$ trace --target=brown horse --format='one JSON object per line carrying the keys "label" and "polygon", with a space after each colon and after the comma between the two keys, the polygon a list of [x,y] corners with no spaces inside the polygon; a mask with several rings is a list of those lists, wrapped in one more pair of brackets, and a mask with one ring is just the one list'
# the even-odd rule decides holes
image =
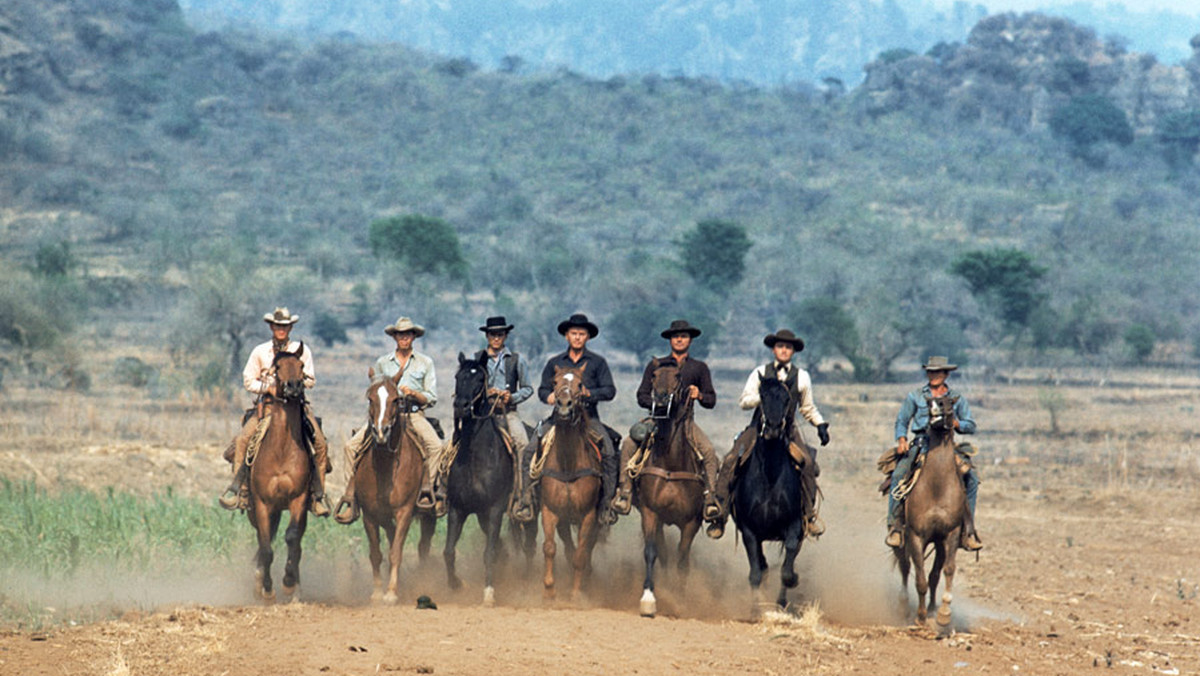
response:
{"label": "brown horse", "polygon": [[[385,377],[373,380],[367,391],[370,438],[370,444],[351,479],[355,487],[355,499],[361,511],[368,542],[374,582],[373,599],[393,604],[397,601],[398,576],[402,558],[403,546],[416,511],[415,506],[425,467],[418,440],[407,423],[408,417],[401,414],[408,403],[396,386],[402,373],[392,378]],[[390,573],[385,594],[380,569],[383,557],[380,545],[380,527],[385,531],[389,542],[389,559]],[[422,536],[419,550],[422,561],[427,555],[435,517],[421,515]]]}
{"label": "brown horse", "polygon": [[[553,440],[547,452],[541,475],[541,492],[545,566],[544,579],[544,598],[555,598],[554,560],[556,553],[555,533],[562,539],[574,571],[571,599],[578,600],[584,578],[590,570],[592,550],[596,542],[599,525],[598,510],[601,493],[601,481],[599,447],[589,437],[589,418],[582,397],[582,377],[586,364],[576,368],[565,369],[556,365],[554,381]],[[578,525],[578,543],[572,541],[572,525]]]}
{"label": "brown horse", "polygon": [[[928,612],[934,608],[939,577],[945,576],[945,590],[937,615],[937,623],[944,632],[949,628],[951,617],[952,583],[956,568],[956,557],[964,515],[967,508],[965,490],[957,467],[954,434],[954,397],[944,396],[929,401],[930,421],[927,427],[928,449],[904,505],[904,547],[893,549],[901,574],[906,598],[909,572],[913,570],[918,597],[917,624],[925,624]],[[934,560],[927,578],[924,571],[925,553],[931,546],[934,551]]]}
{"label": "brown horse", "polygon": [[653,375],[651,417],[655,424],[649,458],[637,477],[636,501],[641,515],[644,544],[645,577],[640,609],[641,616],[653,617],[658,610],[654,591],[654,567],[660,550],[665,550],[664,526],[677,526],[681,532],[677,552],[677,568],[685,581],[690,564],[690,550],[701,525],[704,482],[687,431],[692,419],[694,401],[687,396],[687,390],[680,386],[677,365],[658,366]]}
{"label": "brown horse", "polygon": [[285,533],[288,555],[284,571],[283,585],[284,593],[294,598],[298,595],[301,540],[306,530],[312,460],[306,446],[304,427],[304,393],[302,357],[304,347],[302,343],[296,353],[276,352],[273,367],[276,381],[273,392],[263,398],[264,418],[269,416],[268,426],[252,459],[249,481],[250,501],[247,515],[257,533],[258,545],[255,575],[258,587],[257,592],[262,599],[270,601],[275,597],[270,569],[274,556],[272,544],[284,510],[290,512],[290,521]]}

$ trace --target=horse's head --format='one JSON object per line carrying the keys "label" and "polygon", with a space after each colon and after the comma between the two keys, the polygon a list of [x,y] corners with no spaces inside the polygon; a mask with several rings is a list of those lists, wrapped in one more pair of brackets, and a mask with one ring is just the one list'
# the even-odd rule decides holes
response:
{"label": "horse's head", "polygon": [[553,415],[556,421],[574,422],[578,419],[583,408],[583,373],[586,367],[586,363],[576,368],[565,368],[555,365],[554,388],[554,395],[555,399]]}
{"label": "horse's head", "polygon": [[382,445],[386,443],[390,436],[394,424],[402,407],[404,398],[401,394],[397,385],[402,375],[398,372],[393,378],[386,377],[374,378],[367,390],[369,425],[372,436],[375,442]]}
{"label": "horse's head", "polygon": [[487,377],[486,356],[479,360],[469,359],[460,352],[458,356],[459,360],[459,368],[455,376],[455,385],[453,405],[455,417],[459,418],[475,415],[477,407],[484,401],[487,387]]}
{"label": "horse's head", "polygon": [[685,399],[681,390],[679,375],[679,368],[674,362],[657,365],[653,373],[651,384],[651,417],[662,419],[671,419],[684,410]]}
{"label": "horse's head", "polygon": [[778,379],[760,377],[760,401],[759,408],[761,417],[759,434],[761,438],[773,440],[783,437],[787,423],[787,413],[790,402],[790,396],[787,386]]}
{"label": "horse's head", "polygon": [[304,350],[304,346],[302,342],[297,352],[277,352],[274,357],[273,367],[275,374],[276,386],[275,397],[287,401],[301,399],[304,394],[304,377],[302,357]]}
{"label": "horse's head", "polygon": [[930,429],[945,432],[954,430],[955,416],[954,410],[958,397],[956,396],[945,395],[940,397],[931,397],[927,398],[929,417],[928,425]]}

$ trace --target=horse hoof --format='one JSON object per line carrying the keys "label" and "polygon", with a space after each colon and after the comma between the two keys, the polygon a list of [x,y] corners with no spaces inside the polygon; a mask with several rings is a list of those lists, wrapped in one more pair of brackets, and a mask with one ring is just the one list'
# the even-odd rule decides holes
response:
{"label": "horse hoof", "polygon": [[296,602],[298,601],[298,594],[299,584],[291,586],[284,585],[282,589],[284,596],[289,597],[291,601]]}
{"label": "horse hoof", "polygon": [[936,621],[939,627],[949,627],[951,620],[951,610],[949,606],[943,606],[939,608],[936,617]]}
{"label": "horse hoof", "polygon": [[391,605],[396,605],[399,599],[396,593],[390,591],[383,595],[381,600],[384,604]]}
{"label": "horse hoof", "polygon": [[655,596],[651,590],[645,589],[640,602],[639,611],[641,616],[653,618],[657,612],[657,606]]}
{"label": "horse hoof", "polygon": [[491,585],[484,588],[483,601],[483,606],[490,608],[495,606],[495,590]]}
{"label": "horse hoof", "polygon": [[276,595],[274,591],[267,592],[267,591],[260,590],[260,599],[266,604],[273,604],[276,598]]}

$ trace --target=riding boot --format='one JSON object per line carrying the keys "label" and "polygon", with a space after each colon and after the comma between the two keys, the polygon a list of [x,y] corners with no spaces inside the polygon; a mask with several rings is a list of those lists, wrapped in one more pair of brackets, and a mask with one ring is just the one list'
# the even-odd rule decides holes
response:
{"label": "riding boot", "polygon": [[717,497],[716,487],[719,480],[719,467],[715,453],[710,450],[703,457],[702,475],[704,480],[705,490],[704,497],[703,518],[707,520],[715,519],[721,515],[721,504]]}
{"label": "riding boot", "polygon": [[961,534],[959,547],[967,551],[978,551],[983,548],[983,544],[975,530],[973,515],[973,510],[969,506],[964,512],[961,529]]}
{"label": "riding boot", "polygon": [[233,459],[234,475],[231,482],[219,499],[219,504],[226,509],[230,510],[245,509],[248,503],[248,497],[242,494],[247,492],[246,485],[249,475],[249,467],[246,463],[246,457],[249,438],[244,429],[234,441],[234,455]]}
{"label": "riding boot", "polygon": [[711,539],[718,539],[723,536],[725,524],[728,517],[731,487],[738,459],[737,447],[735,443],[735,448],[725,457],[720,467],[712,497],[717,509],[716,514],[710,517],[706,515],[707,526],[706,533]]}
{"label": "riding boot", "polygon": [[522,453],[516,479],[517,487],[517,497],[514,501],[513,508],[510,514],[511,518],[522,523],[534,521],[534,492],[536,483],[530,478],[530,468],[533,456],[536,451],[540,447],[541,439],[540,435],[535,435],[527,445]]}
{"label": "riding boot", "polygon": [[618,513],[614,505],[619,470],[618,465],[618,459],[615,453],[601,453],[601,483],[600,520],[603,525],[612,525],[617,521]]}
{"label": "riding boot", "polygon": [[886,545],[893,548],[900,548],[903,544],[903,501],[897,500],[893,500],[888,516],[888,522],[889,532],[885,541]]}
{"label": "riding boot", "polygon": [[417,500],[415,506],[417,510],[433,512],[436,499],[433,485],[435,481],[428,470],[423,473]]}
{"label": "riding boot", "polygon": [[627,439],[621,443],[621,456],[618,465],[618,488],[612,504],[613,509],[619,514],[626,515],[630,513],[632,505],[632,480],[627,469],[629,460],[635,450],[633,439]]}
{"label": "riding boot", "polygon": [[365,447],[357,433],[351,440],[359,439],[349,463],[350,469],[345,490],[334,509],[334,520],[343,525],[349,525],[358,519],[360,513],[355,494],[355,477],[360,463],[365,454]]}
{"label": "riding boot", "polygon": [[313,459],[310,486],[310,500],[309,509],[316,517],[327,517],[331,513],[325,497],[325,475],[329,470],[328,451],[327,442],[315,417],[306,409],[312,436],[311,442]]}

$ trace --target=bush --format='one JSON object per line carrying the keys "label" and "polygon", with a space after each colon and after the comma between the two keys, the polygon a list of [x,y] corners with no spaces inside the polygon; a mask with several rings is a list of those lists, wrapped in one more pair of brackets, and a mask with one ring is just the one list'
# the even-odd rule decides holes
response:
{"label": "bush", "polygon": [[1137,323],[1128,327],[1123,336],[1126,344],[1130,349],[1136,362],[1140,364],[1145,362],[1154,350],[1156,339],[1153,329],[1144,324]]}
{"label": "bush", "polygon": [[136,387],[144,387],[158,378],[158,370],[135,357],[121,357],[115,361],[112,375],[115,382]]}
{"label": "bush", "polygon": [[1077,149],[1085,149],[1101,141],[1108,141],[1127,146],[1133,141],[1134,135],[1125,113],[1106,97],[1098,94],[1088,94],[1072,98],[1068,103],[1054,111],[1049,122],[1050,131],[1057,137],[1067,140]]}
{"label": "bush", "polygon": [[348,339],[345,328],[339,320],[329,312],[322,311],[317,313],[314,321],[312,330],[314,335],[327,347],[331,347],[336,343],[347,343]]}
{"label": "bush", "polygon": [[43,277],[56,278],[66,277],[78,264],[71,252],[68,242],[60,241],[52,244],[48,243],[42,244],[35,253],[35,271]]}
{"label": "bush", "polygon": [[369,227],[369,241],[372,252],[376,257],[398,261],[418,272],[433,273],[443,273],[454,279],[465,279],[468,266],[462,252],[457,234],[450,224],[441,219],[415,214],[372,221]]}

